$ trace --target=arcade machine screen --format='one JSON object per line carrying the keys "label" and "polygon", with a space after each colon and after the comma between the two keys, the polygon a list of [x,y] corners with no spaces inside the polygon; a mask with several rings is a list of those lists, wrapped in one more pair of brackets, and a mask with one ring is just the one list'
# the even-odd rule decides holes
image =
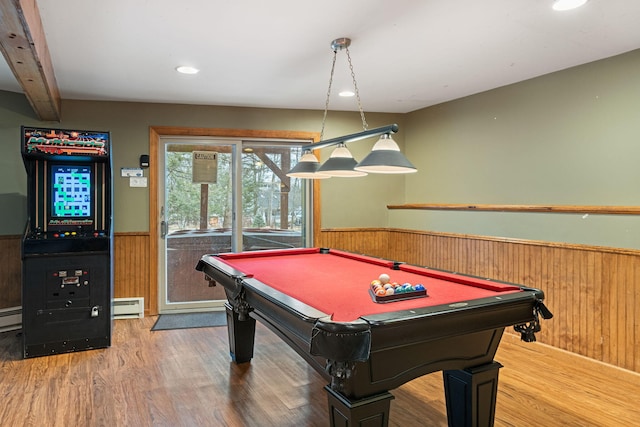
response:
{"label": "arcade machine screen", "polygon": [[66,165],[51,165],[51,203],[51,219],[85,219],[92,217],[92,171],[90,166]]}

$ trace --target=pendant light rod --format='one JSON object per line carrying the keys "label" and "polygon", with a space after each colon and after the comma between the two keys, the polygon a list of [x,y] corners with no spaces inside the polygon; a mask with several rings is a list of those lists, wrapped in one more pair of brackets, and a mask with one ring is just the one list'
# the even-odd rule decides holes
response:
{"label": "pendant light rod", "polygon": [[308,144],[300,148],[303,150],[313,150],[327,147],[340,144],[341,143],[346,143],[368,138],[385,134],[390,134],[395,133],[400,129],[396,123],[389,125],[352,134],[342,136],[312,144]]}

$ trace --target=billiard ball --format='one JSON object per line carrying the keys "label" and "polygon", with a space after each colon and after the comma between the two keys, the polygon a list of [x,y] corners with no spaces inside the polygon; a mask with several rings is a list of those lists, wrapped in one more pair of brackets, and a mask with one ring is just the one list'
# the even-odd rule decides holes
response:
{"label": "billiard ball", "polygon": [[381,274],[380,275],[378,279],[379,280],[384,284],[389,283],[390,279],[390,276],[387,274],[383,274],[385,273]]}
{"label": "billiard ball", "polygon": [[394,289],[391,287],[390,287],[386,289],[386,295],[393,295],[394,293]]}
{"label": "billiard ball", "polygon": [[415,290],[417,291],[421,291],[426,289],[425,288],[424,285],[420,284],[416,284],[415,286]]}
{"label": "billiard ball", "polygon": [[378,296],[382,296],[386,295],[386,290],[382,288],[380,288],[376,290],[375,293]]}

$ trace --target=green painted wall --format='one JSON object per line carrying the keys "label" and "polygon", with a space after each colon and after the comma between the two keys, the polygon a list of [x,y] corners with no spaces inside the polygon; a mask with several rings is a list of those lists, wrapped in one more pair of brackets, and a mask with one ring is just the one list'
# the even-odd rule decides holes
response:
{"label": "green painted wall", "polygon": [[[420,172],[406,177],[405,203],[519,204],[560,205],[640,205],[640,49],[629,53],[439,105],[409,114],[406,127],[407,155],[415,162]],[[389,226],[395,227],[633,248],[640,248],[640,216],[464,212],[391,211]]]}
{"label": "green painted wall", "polygon": [[[116,232],[148,231],[149,194],[147,188],[130,188],[128,179],[119,177],[121,167],[137,167],[140,154],[149,154],[149,126],[167,126],[320,132],[323,111],[262,109],[165,104],[81,101],[65,100],[62,104],[63,119],[60,123],[38,122],[23,94],[0,92],[0,231],[0,235],[14,235],[22,233],[26,219],[26,175],[20,154],[20,125],[28,125],[57,128],[70,128],[111,131],[114,175],[114,227]],[[358,180],[323,180],[321,186],[324,198],[322,220],[327,227],[350,226],[385,227],[388,221],[387,194],[395,194],[394,202],[400,202],[403,194],[403,179],[382,180],[366,177]],[[329,112],[325,129],[325,139],[357,132],[363,129],[358,112]],[[369,114],[367,119],[370,129],[397,122],[401,115]],[[363,157],[375,141],[355,142],[354,153]],[[322,157],[329,157],[331,148],[322,150]],[[372,186],[385,191],[371,191]]]}
{"label": "green painted wall", "polygon": [[[626,248],[640,248],[640,220],[638,216],[426,211],[386,210],[388,204],[425,203],[603,205],[640,205],[640,65],[640,49],[626,54],[559,72],[403,115],[367,114],[369,128],[395,123],[400,124],[400,132],[394,137],[408,157],[419,169],[419,173],[403,176],[370,175],[364,178],[334,178],[322,181],[322,227],[392,227],[599,245]],[[137,166],[139,154],[148,154],[148,127],[155,126],[213,127],[319,132],[322,118],[322,111],[257,109],[226,107],[113,102],[63,101],[61,123],[38,122],[23,95],[0,91],[0,235],[21,234],[26,217],[26,178],[19,151],[19,125],[107,130],[112,133],[115,199],[115,231],[148,231],[148,193],[146,189],[128,187],[128,182],[118,176],[120,168]],[[360,116],[353,112],[329,112],[325,139],[361,130]],[[349,145],[356,158],[363,158],[376,140],[371,139]],[[322,158],[328,157],[331,149],[323,149]]]}

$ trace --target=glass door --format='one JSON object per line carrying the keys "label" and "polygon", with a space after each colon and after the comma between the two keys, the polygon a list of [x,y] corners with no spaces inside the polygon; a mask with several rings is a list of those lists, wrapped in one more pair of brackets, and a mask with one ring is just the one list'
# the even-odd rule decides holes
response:
{"label": "glass door", "polygon": [[161,233],[159,241],[159,307],[160,313],[192,311],[205,311],[223,307],[226,297],[222,286],[210,286],[194,268],[203,254],[299,247],[305,247],[309,235],[309,183],[305,180],[295,179],[285,176],[291,164],[297,161],[300,155],[299,144],[277,141],[248,141],[228,139],[161,138],[158,163],[160,180],[159,193]]}
{"label": "glass door", "polygon": [[203,278],[202,273],[196,271],[195,267],[202,254],[232,251],[232,223],[236,212],[233,187],[235,178],[233,164],[238,143],[234,141],[181,139],[163,140],[161,137],[160,176],[164,176],[164,187],[159,198],[161,218],[160,255],[160,313],[183,311],[209,310],[223,306],[226,299],[222,287],[209,285]]}

